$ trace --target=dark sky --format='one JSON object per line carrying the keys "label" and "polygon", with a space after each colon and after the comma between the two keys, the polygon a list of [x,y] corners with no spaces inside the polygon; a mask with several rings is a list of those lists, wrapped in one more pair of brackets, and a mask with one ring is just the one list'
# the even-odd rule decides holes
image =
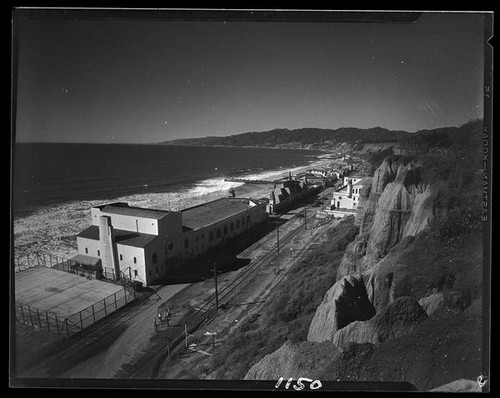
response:
{"label": "dark sky", "polygon": [[277,128],[298,128],[381,127],[411,131],[447,126],[456,126],[483,115],[482,88],[483,77],[484,23],[481,14],[424,13],[417,22],[402,24],[360,23],[187,21],[20,19],[15,31],[19,45],[17,69],[17,141],[149,143],[178,138],[233,134]]}

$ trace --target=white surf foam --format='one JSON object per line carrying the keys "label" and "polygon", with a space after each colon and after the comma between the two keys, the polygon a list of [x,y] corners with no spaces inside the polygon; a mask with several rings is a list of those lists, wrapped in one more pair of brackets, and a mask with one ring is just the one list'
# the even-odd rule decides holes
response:
{"label": "white surf foam", "polygon": [[[15,255],[22,257],[27,253],[32,253],[38,250],[43,250],[62,257],[69,257],[77,253],[75,235],[90,225],[90,208],[105,203],[116,201],[126,202],[133,206],[162,209],[175,211],[205,203],[209,201],[228,196],[229,189],[243,186],[242,182],[228,182],[221,176],[200,181],[192,187],[177,192],[155,193],[142,193],[101,200],[71,201],[40,209],[28,215],[14,218],[14,237]],[[306,166],[276,169],[255,173],[241,174],[239,178],[255,180],[274,180],[287,176],[290,171],[294,174],[311,166],[324,164],[325,160],[311,162]]]}

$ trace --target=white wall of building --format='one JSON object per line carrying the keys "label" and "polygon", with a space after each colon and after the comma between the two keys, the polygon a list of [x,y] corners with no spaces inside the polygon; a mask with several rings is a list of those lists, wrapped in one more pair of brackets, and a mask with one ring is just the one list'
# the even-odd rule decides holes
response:
{"label": "white wall of building", "polygon": [[[121,271],[125,271],[129,266],[132,270],[132,276],[135,269],[136,271],[137,269],[139,277],[143,280],[147,282],[147,275],[145,271],[145,264],[144,249],[142,248],[118,244],[117,245],[117,255],[118,259],[119,267]],[[126,271],[127,276],[129,271]]]}
{"label": "white wall of building", "polygon": [[332,204],[337,208],[356,209],[359,204],[359,195],[355,195],[353,194],[350,198],[345,192],[340,194],[338,193],[334,193]]}
{"label": "white wall of building", "polygon": [[[99,215],[107,215],[111,217],[111,225],[116,229],[136,231],[138,225],[140,233],[159,235],[144,248],[130,246],[117,243],[117,258],[120,270],[125,271],[129,266],[133,277],[136,269],[140,278],[148,284],[153,283],[156,278],[166,276],[168,272],[168,260],[176,258],[186,260],[192,259],[209,250],[259,224],[267,218],[266,205],[249,201],[249,208],[241,212],[197,230],[182,232],[182,214],[178,212],[171,212],[159,220],[127,216],[101,212],[98,208],[91,208],[92,224],[99,226]],[[77,244],[79,253],[96,257],[100,257],[100,241],[78,237]],[[153,257],[156,253],[156,262],[153,262]],[[168,250],[169,242],[173,246]],[[212,232],[213,239],[209,240]]]}
{"label": "white wall of building", "polygon": [[364,178],[362,177],[344,176],[343,183],[343,185],[347,185],[350,180],[352,181],[352,185],[354,185],[356,184]]}
{"label": "white wall of building", "polygon": [[78,253],[95,257],[100,257],[100,252],[98,254],[98,250],[100,251],[100,243],[98,240],[94,240],[80,237],[77,237],[77,243]]}
{"label": "white wall of building", "polygon": [[179,212],[171,212],[161,219],[159,220],[158,229],[158,234],[162,242],[165,241],[172,243],[172,248],[167,255],[170,257],[182,257],[183,250],[182,241],[182,214]]}
{"label": "white wall of building", "polygon": [[331,204],[336,208],[355,209],[359,206],[360,194],[363,187],[362,185],[354,185],[352,189],[351,195],[348,195],[348,191],[345,188],[340,191],[334,192]]}
{"label": "white wall of building", "polygon": [[149,234],[158,235],[158,220],[155,219],[145,218],[134,216],[122,215],[113,213],[109,213],[102,211],[98,208],[91,208],[92,225],[99,225],[99,217],[103,215],[110,216],[112,220],[112,224],[113,228],[142,233]]}

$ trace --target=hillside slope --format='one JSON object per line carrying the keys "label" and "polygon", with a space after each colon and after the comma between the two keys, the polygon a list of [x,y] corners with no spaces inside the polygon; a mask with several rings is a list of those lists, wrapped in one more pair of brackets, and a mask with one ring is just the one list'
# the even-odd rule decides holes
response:
{"label": "hillside slope", "polygon": [[[301,359],[303,366],[300,370],[303,375],[321,373],[322,380],[408,381],[420,389],[430,389],[458,379],[475,379],[482,371],[482,227],[480,216],[481,181],[478,177],[482,123],[475,120],[456,130],[437,130],[418,137],[419,154],[411,156],[389,156],[374,173],[371,187],[365,194],[364,202],[356,217],[359,233],[347,247],[337,273],[336,281],[317,308],[308,331],[308,344],[331,345],[332,354],[329,360],[315,360],[313,348],[308,361]],[[271,376],[266,370],[271,362],[279,368],[272,371],[288,378],[286,372],[291,366],[280,369],[280,355],[285,352],[291,359],[301,351],[301,342],[280,349],[254,365],[245,377],[253,379]]]}
{"label": "hillside slope", "polygon": [[340,143],[354,143],[358,142],[369,143],[375,143],[394,142],[409,138],[411,134],[403,131],[393,131],[377,127],[369,129],[348,128],[330,129],[304,128],[291,130],[287,129],[276,129],[268,131],[245,133],[222,137],[209,137],[182,139],[161,142],[161,144],[174,145],[219,146],[285,147],[302,148],[328,148]]}

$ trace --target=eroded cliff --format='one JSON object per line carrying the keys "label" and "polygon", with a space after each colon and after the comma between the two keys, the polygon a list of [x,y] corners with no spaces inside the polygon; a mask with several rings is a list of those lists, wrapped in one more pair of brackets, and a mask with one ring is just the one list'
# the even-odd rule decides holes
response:
{"label": "eroded cliff", "polygon": [[[477,173],[481,122],[473,122],[452,133],[441,131],[424,137],[433,145],[423,145],[427,152],[411,156],[392,155],[386,158],[374,173],[370,187],[366,191],[355,219],[360,232],[347,247],[337,271],[336,282],[325,295],[310,324],[307,338],[312,345],[332,346],[343,354],[333,355],[322,377],[331,379],[382,380],[408,380],[423,388],[431,388],[444,383],[426,370],[432,368],[442,370],[443,378],[451,381],[480,371],[481,342],[482,258],[482,242],[479,197],[482,188]],[[412,369],[410,374],[395,375],[383,371],[383,368],[399,369],[407,366]],[[296,353],[297,346],[292,344],[285,349]],[[454,361],[441,361],[440,356],[453,357]],[[259,362],[253,367],[253,375],[258,374]],[[454,325],[464,325],[459,331]],[[443,143],[446,147],[431,146]]]}

